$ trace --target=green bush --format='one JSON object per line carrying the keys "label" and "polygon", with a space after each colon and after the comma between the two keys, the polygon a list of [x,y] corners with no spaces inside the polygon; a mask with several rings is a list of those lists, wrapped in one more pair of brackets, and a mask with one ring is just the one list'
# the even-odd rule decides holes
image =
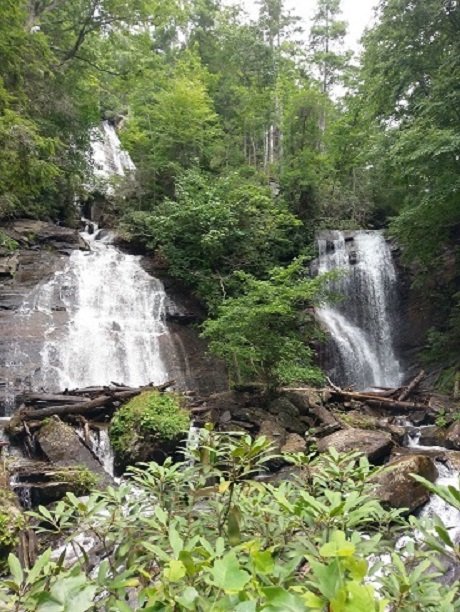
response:
{"label": "green bush", "polygon": [[155,449],[157,444],[166,443],[167,447],[173,448],[180,439],[184,431],[188,430],[190,422],[189,414],[182,408],[180,398],[172,394],[163,394],[157,391],[147,391],[133,398],[118,410],[112,421],[110,429],[110,439],[115,453],[121,463],[127,463],[146,458],[141,447]]}

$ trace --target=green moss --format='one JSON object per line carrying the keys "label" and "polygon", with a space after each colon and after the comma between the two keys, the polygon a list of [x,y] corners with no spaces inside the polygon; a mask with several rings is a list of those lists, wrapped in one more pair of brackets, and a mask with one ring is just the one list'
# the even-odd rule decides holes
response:
{"label": "green moss", "polygon": [[7,233],[2,230],[0,230],[0,247],[5,249],[10,252],[13,252],[18,249],[19,245],[17,241],[11,238]]}
{"label": "green moss", "polygon": [[187,411],[182,408],[180,396],[172,394],[163,394],[156,391],[148,391],[137,396],[120,408],[113,418],[110,429],[110,437],[113,448],[117,455],[127,460],[136,459],[135,449],[143,442],[149,442],[153,444],[157,442],[175,442],[181,437],[184,431],[188,430],[190,423],[190,417]]}
{"label": "green moss", "polygon": [[374,430],[378,429],[378,424],[376,421],[375,417],[363,414],[358,414],[355,412],[349,413],[341,412],[337,412],[333,415],[340,421],[344,424],[350,427],[360,429]]}
{"label": "green moss", "polygon": [[51,480],[63,483],[67,483],[72,492],[78,495],[84,495],[89,493],[98,486],[99,478],[85,467],[69,468],[71,467],[54,472]]}
{"label": "green moss", "polygon": [[0,488],[0,571],[5,570],[7,556],[18,543],[18,537],[19,533],[24,527],[24,518],[22,514],[15,504],[16,497],[10,492]]}

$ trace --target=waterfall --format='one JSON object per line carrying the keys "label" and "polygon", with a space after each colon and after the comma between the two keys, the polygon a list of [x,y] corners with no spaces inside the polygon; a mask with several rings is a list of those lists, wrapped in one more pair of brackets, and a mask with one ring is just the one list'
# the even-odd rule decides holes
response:
{"label": "waterfall", "polygon": [[[96,179],[107,181],[116,176],[122,177],[131,172],[135,172],[135,166],[128,152],[122,149],[118,136],[114,127],[110,122],[104,121],[101,126],[93,130],[91,142],[91,155],[93,163],[93,173]],[[107,187],[107,191],[110,192],[110,187]]]}
{"label": "waterfall", "polygon": [[323,306],[317,310],[317,316],[330,335],[335,348],[332,374],[338,383],[364,389],[371,387],[394,387],[399,385],[403,378],[402,368],[395,354],[393,342],[393,324],[396,302],[396,273],[389,247],[381,231],[329,231],[321,232],[318,238],[319,255],[318,273],[337,271],[340,276],[330,282],[330,290],[339,297],[337,302]]}
{"label": "waterfall", "polygon": [[[15,393],[23,389],[45,389],[52,391],[117,382],[132,386],[139,386],[151,382],[160,384],[169,377],[165,361],[174,349],[165,322],[165,293],[161,281],[151,276],[142,268],[140,257],[124,253],[110,242],[110,232],[97,230],[97,226],[89,221],[82,236],[89,247],[88,251],[74,250],[62,268],[31,290],[12,319],[12,328],[21,329],[20,339],[11,344],[6,360],[10,373],[5,398],[8,413],[15,409]],[[92,146],[95,179],[109,179],[115,175],[122,175],[135,169],[129,155],[123,151],[114,128],[110,123],[104,122],[93,135]],[[33,360],[29,355],[33,350]]]}
{"label": "waterfall", "polygon": [[65,269],[56,273],[52,279],[41,288],[39,299],[42,309],[51,311],[57,293],[69,318],[65,325],[56,324],[55,319],[47,329],[43,348],[41,352],[42,366],[36,376],[34,386],[54,390],[106,384],[117,382],[132,386],[139,386],[150,382],[159,383],[166,381],[167,373],[161,354],[161,340],[167,333],[164,318],[165,291],[161,282],[147,274],[140,265],[140,257],[123,253],[108,242],[106,238],[98,239],[99,233],[90,235],[84,232],[83,237],[90,243],[91,251],[74,251]]}

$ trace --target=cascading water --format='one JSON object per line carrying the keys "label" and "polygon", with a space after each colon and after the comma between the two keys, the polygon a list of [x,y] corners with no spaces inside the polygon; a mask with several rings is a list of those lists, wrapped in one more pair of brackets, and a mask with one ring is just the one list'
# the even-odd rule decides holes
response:
{"label": "cascading water", "polygon": [[[104,121],[99,128],[95,129],[92,135],[91,151],[91,155],[93,163],[93,173],[95,178],[104,181],[108,181],[115,176],[124,176],[130,172],[134,172],[136,168],[128,152],[122,149],[118,136],[114,127],[110,122]],[[107,192],[112,191],[109,182],[105,187]]]}
{"label": "cascading water", "polygon": [[331,336],[335,349],[332,374],[338,383],[362,389],[373,387],[397,387],[403,380],[403,371],[394,351],[392,325],[396,300],[396,273],[389,247],[380,231],[359,231],[353,232],[329,231],[320,233],[318,240],[319,254],[318,273],[336,271],[340,275],[330,282],[330,291],[338,296],[338,301],[317,309],[317,316]]}
{"label": "cascading water", "polygon": [[[123,253],[110,243],[110,232],[99,231],[90,221],[82,235],[90,250],[74,250],[64,268],[57,271],[51,279],[34,288],[17,313],[15,319],[22,328],[34,327],[44,339],[40,352],[41,364],[39,369],[29,372],[27,385],[33,389],[44,388],[51,391],[117,382],[133,386],[164,382],[168,374],[162,354],[172,350],[165,321],[165,293],[161,282],[143,270],[139,257]],[[94,178],[106,181],[116,175],[123,175],[136,169],[129,155],[123,151],[114,127],[105,121],[93,134],[91,157],[94,163]],[[16,344],[11,347],[10,368],[12,381],[19,372],[27,369],[27,348]],[[14,401],[10,401],[10,409],[14,409]]]}
{"label": "cascading water", "polygon": [[151,382],[158,383],[164,382],[167,377],[167,372],[161,356],[161,338],[167,334],[164,318],[165,293],[161,282],[147,274],[140,265],[139,257],[122,253],[107,241],[107,237],[98,240],[99,232],[91,235],[83,233],[91,248],[90,252],[76,251],[71,255],[67,268],[59,272],[42,288],[41,305],[46,309],[45,303],[48,298],[50,311],[58,295],[70,319],[65,326],[52,325],[48,328],[42,354],[42,366],[35,378],[35,386],[55,390],[105,384],[116,382],[136,386]]}

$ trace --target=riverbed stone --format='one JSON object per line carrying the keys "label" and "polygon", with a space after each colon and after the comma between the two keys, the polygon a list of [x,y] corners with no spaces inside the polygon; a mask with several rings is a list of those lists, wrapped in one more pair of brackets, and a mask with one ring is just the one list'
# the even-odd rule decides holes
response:
{"label": "riverbed stone", "polygon": [[349,428],[350,429],[341,430],[334,433],[323,438],[318,441],[318,451],[325,452],[332,448],[339,452],[359,451],[366,455],[371,462],[379,462],[389,455],[394,444],[391,435],[386,432]]}
{"label": "riverbed stone", "polygon": [[419,475],[434,483],[438,475],[436,467],[432,459],[425,455],[410,455],[403,456],[391,462],[379,473],[371,479],[375,486],[374,492],[382,503],[395,508],[406,508],[412,512],[425,504],[429,499],[431,494],[426,488],[412,477],[412,473]]}
{"label": "riverbed stone", "polygon": [[456,450],[460,450],[460,421],[456,421],[448,428],[445,437],[445,441],[446,445],[449,449]]}
{"label": "riverbed stone", "polygon": [[430,425],[432,426],[427,426],[420,429],[420,433],[419,444],[422,446],[444,446],[446,443],[446,430],[436,426],[437,425]]}
{"label": "riverbed stone", "polygon": [[305,438],[295,433],[290,433],[292,434],[288,434],[284,443],[281,448],[281,453],[305,453],[307,449],[307,444]]}
{"label": "riverbed stone", "polygon": [[287,439],[287,434],[285,429],[280,424],[276,419],[272,418],[267,418],[262,421],[260,425],[259,436],[265,436],[273,444],[275,452],[280,452]]}

